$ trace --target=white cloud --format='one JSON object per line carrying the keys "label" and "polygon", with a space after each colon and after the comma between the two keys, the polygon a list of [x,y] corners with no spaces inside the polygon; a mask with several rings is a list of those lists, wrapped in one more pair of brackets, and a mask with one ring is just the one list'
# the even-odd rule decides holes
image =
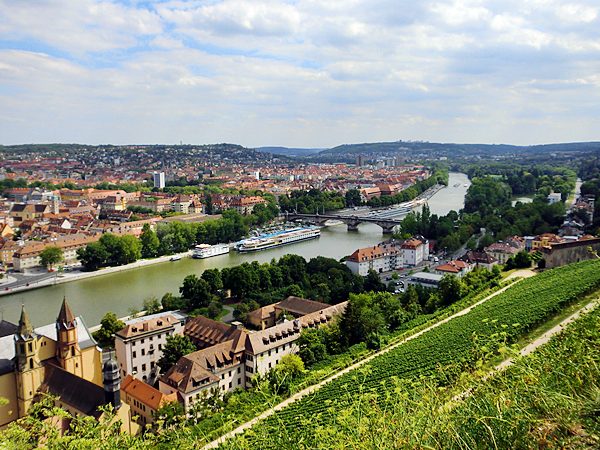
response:
{"label": "white cloud", "polygon": [[399,0],[191,1],[139,2],[47,0],[34,3],[0,0],[0,36],[5,50],[0,50],[0,101],[12,114],[0,117],[0,134],[6,142],[55,141],[108,142],[237,142],[248,145],[277,144],[326,146],[344,142],[403,138],[495,142],[528,142],[598,138],[596,118],[600,116],[598,77],[600,70],[600,26],[595,1],[568,3],[551,0],[456,0],[451,2]]}

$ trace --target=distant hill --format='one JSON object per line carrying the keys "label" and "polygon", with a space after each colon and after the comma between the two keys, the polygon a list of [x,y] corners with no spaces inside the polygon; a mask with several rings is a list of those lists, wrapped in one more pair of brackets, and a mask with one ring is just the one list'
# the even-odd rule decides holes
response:
{"label": "distant hill", "polygon": [[319,157],[329,157],[338,155],[361,154],[367,155],[405,152],[416,153],[421,152],[454,155],[465,155],[482,153],[491,154],[517,154],[551,152],[569,152],[600,151],[600,142],[587,142],[563,143],[523,146],[503,144],[471,144],[439,143],[420,141],[398,141],[389,142],[346,144],[324,150],[319,153]]}
{"label": "distant hill", "polygon": [[301,157],[305,156],[309,156],[317,154],[324,150],[321,148],[293,148],[274,146],[268,147],[260,147],[256,148],[257,151],[287,156],[297,156]]}

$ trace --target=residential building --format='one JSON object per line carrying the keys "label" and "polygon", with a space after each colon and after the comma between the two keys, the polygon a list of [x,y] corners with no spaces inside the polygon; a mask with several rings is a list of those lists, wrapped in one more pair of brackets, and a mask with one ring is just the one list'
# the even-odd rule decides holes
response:
{"label": "residential building", "polygon": [[252,213],[255,206],[259,204],[266,204],[267,202],[264,198],[257,196],[251,196],[247,197],[243,196],[233,198],[230,204],[230,208],[235,209],[239,213],[243,215],[248,215]]}
{"label": "residential building", "polygon": [[403,242],[401,246],[403,263],[406,266],[415,266],[428,259],[429,257],[429,244],[428,240],[422,237],[414,237]]}
{"label": "residential building", "polygon": [[469,251],[459,259],[460,259],[476,267],[480,267],[484,268],[491,271],[494,265],[498,264],[498,260],[484,251],[482,252],[473,251]]}
{"label": "residential building", "polygon": [[345,262],[346,266],[355,274],[366,276],[371,269],[378,273],[390,271],[402,267],[404,261],[403,256],[403,249],[400,245],[393,243],[381,243],[375,246],[358,249],[349,256]]}
{"label": "residential building", "polygon": [[155,413],[162,407],[170,403],[177,401],[177,394],[164,394],[152,386],[130,375],[128,375],[122,380],[121,387],[122,400],[131,407],[131,417],[137,417],[136,421],[143,427],[154,422]]}
{"label": "residential building", "polygon": [[280,302],[262,307],[249,313],[247,317],[248,322],[259,329],[269,328],[275,325],[282,317],[288,314],[295,318],[298,318],[303,316],[329,307],[331,305],[294,296],[293,295]]}
{"label": "residential building", "polygon": [[166,343],[167,337],[176,334],[183,334],[183,329],[187,316],[178,312],[173,311],[130,320],[126,322],[126,326],[115,334],[115,349],[120,371],[124,379],[128,374],[151,384],[160,373],[157,363],[162,355],[162,349]]}
{"label": "residential building", "polygon": [[[159,390],[166,394],[177,394],[186,410],[209,395],[220,395],[238,389],[242,389],[250,386],[250,379],[258,373],[263,375],[273,368],[283,356],[299,351],[296,342],[302,329],[318,327],[331,322],[336,317],[340,316],[346,308],[347,302],[343,302],[302,316],[292,321],[286,321],[260,331],[255,332],[244,330],[240,323],[234,323],[230,326],[202,317],[192,318],[186,325],[184,332],[193,342],[204,348],[183,357],[166,373],[159,378]],[[293,300],[298,314],[301,301]],[[312,304],[305,307],[311,308]]]}
{"label": "residential building", "polygon": [[557,203],[561,201],[562,200],[561,195],[560,193],[556,193],[552,192],[547,197],[548,203],[551,204]]}
{"label": "residential building", "polygon": [[165,173],[163,172],[154,172],[153,175],[153,184],[155,188],[163,189],[166,185],[165,180]]}
{"label": "residential building", "polygon": [[526,243],[524,239],[517,236],[513,236],[502,241],[497,242],[490,245],[484,249],[485,253],[486,253],[494,258],[501,264],[505,264],[508,259],[521,251],[526,249]]}
{"label": "residential building", "polygon": [[10,210],[9,215],[13,218],[14,224],[18,227],[21,222],[28,220],[36,220],[42,218],[44,214],[49,213],[50,209],[48,204],[14,204]]}
{"label": "residential building", "polygon": [[454,260],[444,264],[435,267],[435,273],[442,275],[451,275],[455,276],[462,277],[471,271],[472,267],[470,264],[462,260]]}
{"label": "residential building", "polygon": [[73,264],[78,263],[77,250],[84,247],[90,243],[98,240],[100,236],[96,235],[91,236],[78,233],[70,235],[63,235],[45,242],[33,241],[27,242],[15,251],[12,258],[12,262],[15,270],[20,271],[40,266],[40,253],[46,248],[52,246],[58,246],[63,252],[63,260],[62,264]]}

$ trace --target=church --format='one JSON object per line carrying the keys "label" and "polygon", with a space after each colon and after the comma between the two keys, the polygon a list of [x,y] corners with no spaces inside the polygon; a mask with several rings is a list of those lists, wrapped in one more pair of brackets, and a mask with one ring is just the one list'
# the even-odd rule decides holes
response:
{"label": "church", "polygon": [[110,403],[116,411],[117,418],[123,421],[123,430],[135,434],[139,428],[132,420],[129,406],[120,400],[120,374],[116,361],[109,359],[103,364],[102,351],[97,345],[81,318],[75,316],[64,298],[55,324],[34,328],[23,306],[18,326],[5,321],[0,322],[0,397],[8,400],[0,405],[0,428],[26,415],[31,405],[45,394],[56,396],[55,404],[75,416],[92,416],[99,419],[101,414],[97,407]]}

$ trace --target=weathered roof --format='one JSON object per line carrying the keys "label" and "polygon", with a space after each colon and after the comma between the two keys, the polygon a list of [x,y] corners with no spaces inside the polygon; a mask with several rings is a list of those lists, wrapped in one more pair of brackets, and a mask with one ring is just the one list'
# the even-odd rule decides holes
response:
{"label": "weathered roof", "polygon": [[176,324],[180,322],[177,318],[170,314],[168,315],[162,315],[158,317],[154,317],[138,322],[126,325],[126,326],[115,334],[124,339],[125,339],[155,331],[171,328]]}
{"label": "weathered roof", "polygon": [[309,314],[329,307],[331,305],[320,302],[302,298],[294,296],[290,296],[273,306],[275,309],[279,309],[287,311],[301,315]]}
{"label": "weathered roof", "polygon": [[184,334],[190,338],[195,344],[201,347],[206,347],[231,340],[235,338],[239,339],[239,334],[241,330],[221,322],[218,322],[202,316],[198,316],[191,319],[186,323],[184,330]]}
{"label": "weathered roof", "polygon": [[18,326],[10,322],[4,320],[0,320],[0,337],[11,336],[13,335],[17,332]]}
{"label": "weathered roof", "polygon": [[369,261],[385,257],[399,254],[400,250],[397,245],[392,243],[393,244],[381,244],[374,246],[367,247],[359,249],[352,253],[347,259],[349,261],[356,262],[360,262]]}
{"label": "weathered roof", "polygon": [[89,416],[100,418],[101,412],[97,408],[105,404],[105,396],[103,388],[93,383],[68,372],[52,364],[48,364],[45,368],[45,376],[44,381],[40,387],[40,392],[52,394],[59,397],[59,401],[71,406]]}
{"label": "weathered roof", "polygon": [[163,405],[177,400],[177,393],[165,394],[146,383],[140,380],[135,378],[131,375],[127,375],[121,384],[121,390],[129,396],[144,404],[152,409],[156,411]]}

